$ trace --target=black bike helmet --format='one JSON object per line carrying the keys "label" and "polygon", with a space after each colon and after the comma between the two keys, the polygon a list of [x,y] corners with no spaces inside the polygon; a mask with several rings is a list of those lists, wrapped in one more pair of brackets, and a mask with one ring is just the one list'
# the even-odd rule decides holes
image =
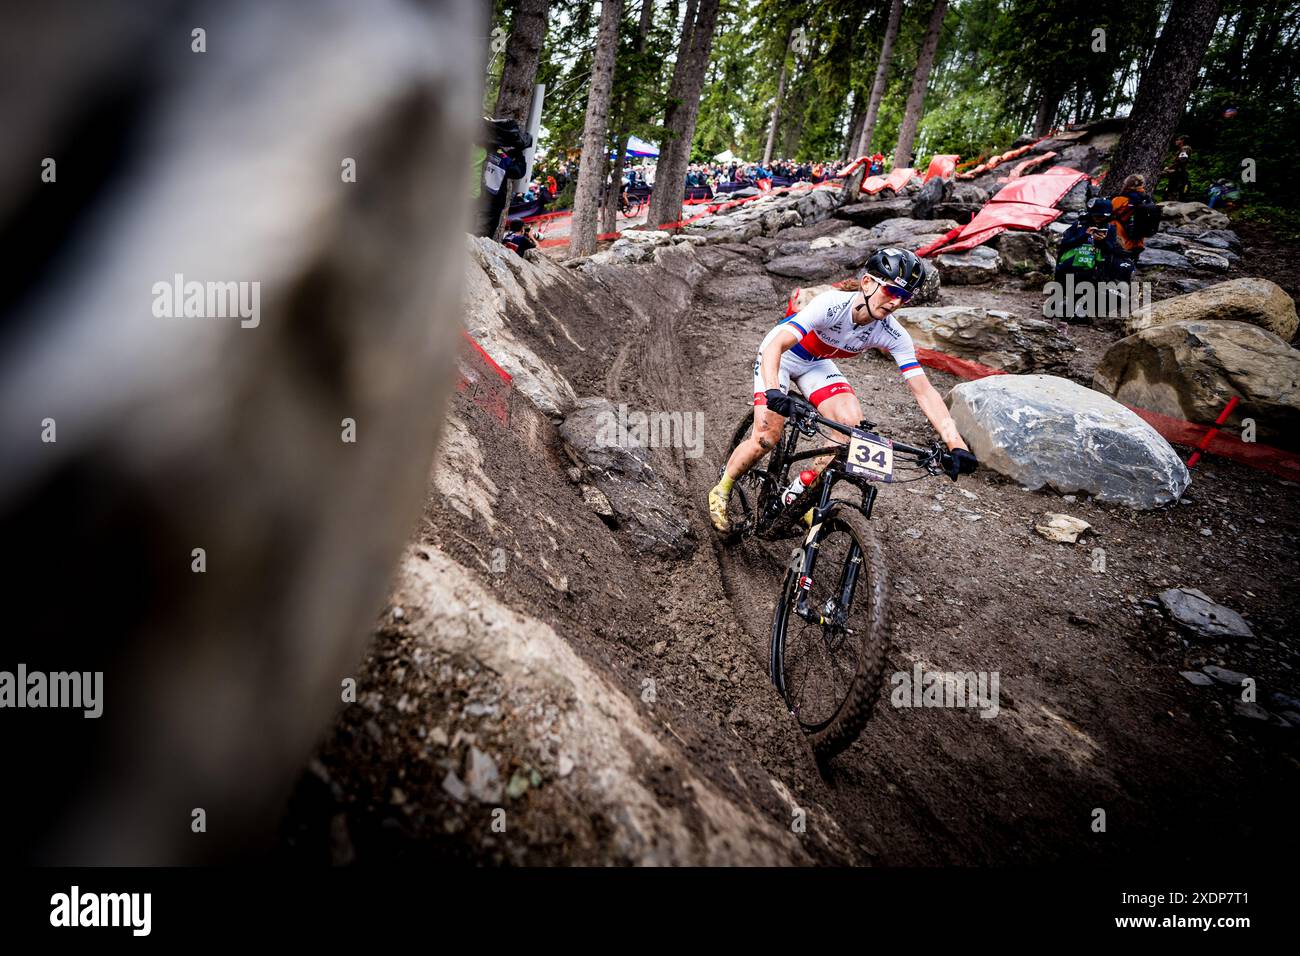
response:
{"label": "black bike helmet", "polygon": [[924,268],[920,259],[912,251],[891,247],[877,250],[866,263],[866,275],[883,284],[906,292],[909,296],[919,290],[924,279]]}

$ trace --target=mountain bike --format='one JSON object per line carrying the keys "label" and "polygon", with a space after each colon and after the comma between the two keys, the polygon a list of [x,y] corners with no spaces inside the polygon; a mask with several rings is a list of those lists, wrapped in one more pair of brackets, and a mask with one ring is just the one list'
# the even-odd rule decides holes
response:
{"label": "mountain bike", "polygon": [[[829,759],[852,744],[865,726],[881,686],[889,643],[887,576],[883,553],[870,524],[879,482],[908,481],[944,473],[952,464],[951,454],[938,442],[922,449],[874,433],[875,424],[864,420],[855,428],[822,417],[807,400],[791,392],[793,407],[776,448],[734,484],[728,512],[730,529],[722,540],[730,545],[748,537],[769,541],[796,536],[804,531],[800,521],[811,507],[814,516],[801,544],[790,555],[772,624],[769,654],[769,676],[821,760]],[[832,458],[814,481],[787,504],[783,499],[796,464],[828,456]],[[800,436],[830,438],[825,429],[844,435],[848,441],[799,451]],[[737,426],[727,455],[751,434],[753,423],[752,408]],[[833,497],[837,488],[857,489],[859,499]]]}

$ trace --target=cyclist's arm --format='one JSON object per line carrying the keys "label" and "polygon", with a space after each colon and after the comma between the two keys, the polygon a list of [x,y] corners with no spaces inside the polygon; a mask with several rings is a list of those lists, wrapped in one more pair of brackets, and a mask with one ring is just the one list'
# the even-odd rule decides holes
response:
{"label": "cyclist's arm", "polygon": [[907,377],[906,382],[918,405],[932,425],[950,449],[961,448],[969,451],[968,447],[962,439],[943,399],[924,374]]}
{"label": "cyclist's arm", "polygon": [[765,389],[780,388],[780,365],[783,353],[797,344],[801,337],[799,329],[791,324],[781,326],[782,332],[774,337],[762,351],[760,372]]}

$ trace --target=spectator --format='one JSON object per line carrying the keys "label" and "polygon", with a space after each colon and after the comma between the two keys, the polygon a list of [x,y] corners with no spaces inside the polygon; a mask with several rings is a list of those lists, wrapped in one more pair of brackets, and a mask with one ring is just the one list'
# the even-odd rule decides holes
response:
{"label": "spectator", "polygon": [[524,223],[521,219],[511,219],[508,224],[506,233],[502,241],[514,246],[516,252],[522,256],[529,250],[536,248],[541,238],[540,234],[534,234],[532,225]]}
{"label": "spectator", "polygon": [[[1123,253],[1118,243],[1116,226],[1113,220],[1113,207],[1110,200],[1098,197],[1089,200],[1083,217],[1063,234],[1059,244],[1055,280],[1064,284],[1066,276],[1073,276],[1075,288],[1084,283],[1111,282],[1128,283],[1132,278],[1135,262]],[[1069,305],[1073,313],[1074,303],[1071,298]]]}
{"label": "spectator", "polygon": [[1170,166],[1161,172],[1169,177],[1165,196],[1166,200],[1186,201],[1187,194],[1190,186],[1189,172],[1190,158],[1190,147],[1185,136],[1178,136],[1174,142],[1174,157]]}
{"label": "spectator", "polygon": [[1120,252],[1132,259],[1135,266],[1144,248],[1145,239],[1156,233],[1160,218],[1160,210],[1145,189],[1145,180],[1141,175],[1133,174],[1125,179],[1121,192],[1112,199],[1112,210]]}

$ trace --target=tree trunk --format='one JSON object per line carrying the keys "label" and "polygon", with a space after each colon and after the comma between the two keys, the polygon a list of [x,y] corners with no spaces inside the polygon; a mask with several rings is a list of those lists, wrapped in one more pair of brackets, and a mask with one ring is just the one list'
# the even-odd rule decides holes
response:
{"label": "tree trunk", "polygon": [[704,77],[708,63],[720,0],[699,0],[695,18],[689,34],[689,48],[679,52],[665,117],[665,134],[656,176],[656,188],[652,197],[650,223],[661,224],[676,222],[681,218],[685,172],[689,159]]}
{"label": "tree trunk", "polygon": [[893,169],[909,167],[913,161],[913,147],[922,112],[929,74],[936,53],[948,0],[936,0],[924,40],[920,52],[911,90],[907,101],[904,118],[893,157]]}
{"label": "tree trunk", "polygon": [[1045,136],[1051,129],[1058,109],[1060,96],[1053,88],[1044,91],[1039,100],[1038,107],[1033,129],[1033,136],[1038,137]]}
{"label": "tree trunk", "polygon": [[[625,168],[625,156],[631,132],[628,128],[630,111],[635,98],[634,77],[629,77],[620,99],[615,118],[622,128],[615,145],[615,157],[613,161],[610,181],[606,188],[601,227],[602,234],[617,231],[617,208],[621,182]],[[633,50],[633,67],[637,65],[644,50],[654,11],[654,0],[643,0],[636,39]]]}
{"label": "tree trunk", "polygon": [[1244,51],[1246,42],[1255,29],[1259,10],[1255,5],[1249,4],[1243,8],[1233,27],[1233,39],[1226,58],[1227,84],[1233,92],[1240,94],[1245,85],[1244,70]]}
{"label": "tree trunk", "polygon": [[1145,177],[1149,190],[1154,191],[1156,178],[1198,72],[1200,63],[1216,26],[1219,0],[1173,0],[1172,7],[1147,69],[1142,76],[1131,114],[1115,151],[1110,168],[1102,185],[1103,195],[1111,196],[1119,192],[1126,176],[1136,173]]}
{"label": "tree trunk", "polygon": [[770,164],[779,122],[780,108],[784,94],[787,75],[787,66],[795,33],[792,29],[784,50],[769,128],[769,133],[762,161],[762,166],[766,167]]}
{"label": "tree trunk", "polygon": [[898,32],[902,9],[902,0],[892,0],[889,17],[876,72],[870,95],[866,117],[856,152],[858,156],[868,155],[880,104],[886,89],[888,69],[892,56],[893,48]]}
{"label": "tree trunk", "polygon": [[602,9],[583,130],[583,144],[571,226],[569,254],[574,257],[588,255],[595,251],[597,240],[597,203],[603,184],[601,180],[606,168],[607,126],[623,0],[602,0]]}
{"label": "tree trunk", "polygon": [[855,110],[847,139],[841,157],[842,161],[849,162],[857,159],[861,154],[855,153],[854,150],[860,140],[865,118],[865,113]]}
{"label": "tree trunk", "polygon": [[[550,0],[518,0],[514,15],[514,23],[507,47],[501,82],[493,118],[507,118],[516,120],[522,129],[526,128],[536,83],[539,61],[547,27],[547,16]],[[509,191],[493,234],[495,240],[500,242],[508,216],[509,205],[514,193],[514,181],[509,181],[501,187]]]}

